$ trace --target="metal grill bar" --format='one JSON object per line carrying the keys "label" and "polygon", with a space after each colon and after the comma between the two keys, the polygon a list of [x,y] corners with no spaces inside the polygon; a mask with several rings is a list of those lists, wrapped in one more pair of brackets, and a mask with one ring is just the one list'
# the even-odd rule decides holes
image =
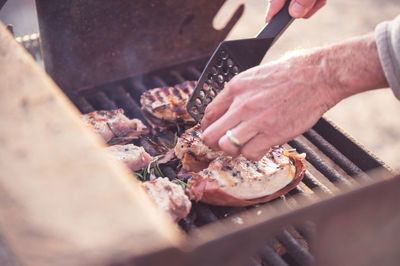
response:
{"label": "metal grill bar", "polygon": [[332,194],[332,192],[315,177],[308,171],[306,171],[303,178],[302,182],[303,182],[311,189],[315,192],[326,194]]}
{"label": "metal grill bar", "polygon": [[309,188],[313,189],[317,187],[322,186],[322,184],[314,177],[307,171],[306,172],[303,178],[302,182],[304,182]]}
{"label": "metal grill bar", "polygon": [[[341,130],[324,119],[320,119],[317,124],[312,128],[317,132],[330,143],[334,146],[339,149],[341,153],[355,163],[358,167],[364,171],[368,171],[377,168],[381,168],[382,166],[388,169],[388,167],[382,162],[377,159],[354,140],[349,136],[341,132]],[[336,132],[336,134],[331,134],[331,132]]]}
{"label": "metal grill bar", "polygon": [[109,98],[117,103],[117,104],[125,109],[127,116],[132,117],[138,118],[144,121],[145,121],[143,116],[142,116],[140,107],[133,99],[129,93],[124,90],[125,89],[120,86],[117,87],[109,91],[108,92],[107,94]]}
{"label": "metal grill bar", "polygon": [[95,94],[90,98],[97,104],[94,104],[96,107],[99,106],[99,108],[106,110],[113,110],[118,108],[118,106],[113,102],[115,101],[110,100],[105,93],[100,91],[101,92],[99,92]]}
{"label": "metal grill bar", "polygon": [[292,235],[290,235],[288,231],[284,230],[283,231],[283,232],[277,235],[277,238],[287,250],[290,255],[295,261],[301,265],[312,265],[314,261],[314,257],[300,244],[294,239]]}
{"label": "metal grill bar", "polygon": [[133,80],[130,85],[132,86],[129,86],[129,84],[126,86],[125,87],[134,100],[139,104],[140,104],[140,97],[146,90],[146,88],[143,83],[139,80]]}
{"label": "metal grill bar", "polygon": [[169,85],[162,79],[158,76],[154,75],[153,77],[152,75],[152,78],[154,81],[157,87],[164,87]]}
{"label": "metal grill bar", "polygon": [[190,217],[186,217],[182,219],[179,222],[179,224],[184,231],[188,233],[197,228],[197,227],[194,223],[192,219]]}
{"label": "metal grill bar", "polygon": [[217,217],[211,210],[208,206],[202,203],[197,203],[195,207],[197,215],[198,220],[199,220],[205,223],[213,223],[218,221],[218,219]]}
{"label": "metal grill bar", "polygon": [[[315,230],[315,225],[313,222],[309,221],[297,226],[296,227],[296,232],[298,232],[304,239],[311,240],[315,234],[316,228]],[[313,247],[309,246],[310,249]]]}
{"label": "metal grill bar", "polygon": [[372,179],[370,177],[340,152],[331,144],[324,139],[314,130],[310,128],[310,130],[304,133],[303,135],[329,157],[345,171],[348,175],[364,181]]}
{"label": "metal grill bar", "polygon": [[305,144],[295,139],[295,140],[290,141],[289,143],[292,147],[296,148],[298,152],[307,154],[307,161],[308,161],[319,171],[323,174],[333,183],[339,183],[342,185],[349,187],[350,185],[349,181],[348,181],[335,170],[326,163],[311,149]]}
{"label": "metal grill bar", "polygon": [[306,188],[309,189],[303,182],[299,182],[301,183],[292,190],[288,192],[288,195],[296,196],[297,197],[293,199],[308,199],[306,200],[312,199],[312,198],[314,195],[314,193],[309,191],[306,191]]}
{"label": "metal grill bar", "polygon": [[74,102],[77,106],[78,108],[83,114],[88,113],[96,110],[95,109],[84,97],[79,97],[75,99]]}
{"label": "metal grill bar", "polygon": [[261,259],[267,263],[267,265],[274,266],[288,266],[288,264],[277,254],[275,252],[272,248],[268,246],[264,246],[262,250],[259,252]]}
{"label": "metal grill bar", "polygon": [[170,72],[171,76],[175,77],[177,81],[177,83],[181,83],[185,81],[185,79],[183,77],[178,71],[173,70],[171,71]]}
{"label": "metal grill bar", "polygon": [[196,80],[200,77],[201,73],[195,66],[191,66],[186,70],[188,70],[188,74],[191,75],[193,75],[193,79]]}

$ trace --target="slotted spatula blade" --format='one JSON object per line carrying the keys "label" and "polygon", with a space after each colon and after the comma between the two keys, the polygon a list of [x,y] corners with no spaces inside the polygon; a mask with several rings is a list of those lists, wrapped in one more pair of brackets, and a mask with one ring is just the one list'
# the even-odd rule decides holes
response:
{"label": "slotted spatula blade", "polygon": [[203,116],[207,106],[223,88],[225,83],[241,72],[245,70],[258,65],[268,50],[290,24],[294,20],[288,13],[289,0],[280,12],[273,17],[270,21],[260,32],[256,38],[245,39],[221,42],[211,57],[202,73],[190,98],[186,107],[189,114],[199,123]]}

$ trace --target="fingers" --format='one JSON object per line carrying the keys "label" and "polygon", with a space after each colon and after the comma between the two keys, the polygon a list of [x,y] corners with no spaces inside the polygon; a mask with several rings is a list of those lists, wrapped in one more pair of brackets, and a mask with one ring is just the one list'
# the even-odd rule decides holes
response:
{"label": "fingers", "polygon": [[[291,0],[289,8],[289,12],[292,17],[297,18],[309,18],[317,11],[326,4],[327,0]],[[266,13],[265,22],[269,22],[273,16],[277,14],[282,8],[287,0],[269,0],[268,8]]]}
{"label": "fingers", "polygon": [[317,0],[317,1],[310,11],[304,16],[304,18],[308,18],[315,14],[318,10],[324,6],[325,6],[327,1],[325,0]]}
{"label": "fingers", "polygon": [[[257,135],[258,131],[257,129],[251,126],[251,121],[247,120],[242,122],[237,126],[235,128],[231,129],[232,134],[239,142],[239,143],[243,144],[247,142],[255,136]],[[225,134],[219,139],[218,144],[220,148],[220,149],[231,155],[238,155],[240,152],[240,148],[236,147],[229,139]]]}
{"label": "fingers", "polygon": [[219,149],[218,141],[221,137],[225,135],[226,131],[232,129],[238,125],[241,121],[241,117],[235,111],[235,104],[233,103],[229,110],[224,114],[216,121],[204,130],[203,135],[203,140],[206,145],[214,149]]}
{"label": "fingers", "polygon": [[265,22],[269,22],[272,17],[280,11],[286,2],[286,1],[290,1],[288,0],[271,0],[267,1],[269,2],[268,8],[266,13]]}
{"label": "fingers", "polygon": [[290,15],[295,18],[303,18],[314,6],[316,2],[316,0],[292,0],[291,4],[290,2],[289,11]]}
{"label": "fingers", "polygon": [[207,128],[215,121],[221,117],[224,113],[226,113],[233,100],[233,96],[232,93],[229,93],[229,83],[227,83],[224,88],[217,96],[207,107],[203,118],[201,122],[201,127],[204,132],[206,128]]}
{"label": "fingers", "polygon": [[258,134],[247,142],[241,149],[240,152],[243,156],[251,160],[257,161],[261,159],[268,151],[272,145],[270,144],[270,140],[267,135],[262,134]]}

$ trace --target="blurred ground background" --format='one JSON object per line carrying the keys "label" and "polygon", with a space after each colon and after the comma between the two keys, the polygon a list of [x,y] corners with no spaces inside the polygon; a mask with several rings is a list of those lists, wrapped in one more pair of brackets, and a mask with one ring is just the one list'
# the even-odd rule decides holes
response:
{"label": "blurred ground background", "polygon": [[[278,58],[289,51],[322,45],[343,40],[352,36],[371,32],[380,21],[389,20],[400,14],[400,2],[396,0],[367,0],[359,1],[337,0],[328,0],[327,5],[309,20],[296,20],[268,53],[263,62],[267,62]],[[353,96],[343,101],[326,113],[326,117],[333,121],[381,159],[396,170],[400,170],[400,160],[397,156],[397,152],[400,151],[400,102],[393,95],[390,89],[383,89]],[[216,27],[222,27],[227,20],[240,4],[245,2],[245,12],[242,18],[229,35],[228,39],[254,37],[264,24],[264,16],[267,5],[267,0],[228,0],[215,19],[214,23]],[[20,36],[38,32],[36,17],[34,6],[34,0],[9,0],[0,12],[0,20],[6,24],[14,24],[14,31],[16,36]]]}

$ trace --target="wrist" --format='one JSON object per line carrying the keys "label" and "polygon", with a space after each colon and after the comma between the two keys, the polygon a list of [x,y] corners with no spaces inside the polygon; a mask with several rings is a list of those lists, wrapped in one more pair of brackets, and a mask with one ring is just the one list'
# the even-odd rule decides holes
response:
{"label": "wrist", "polygon": [[[305,87],[312,91],[313,97],[318,100],[318,104],[323,112],[327,111],[341,100],[343,96],[340,93],[340,87],[331,72],[331,67],[328,62],[327,52],[326,47],[321,48],[319,47],[305,50],[297,51],[291,53],[282,58],[287,60],[292,67],[292,76],[297,78],[298,80],[301,75],[302,82],[308,85]],[[300,69],[300,73],[296,73],[296,69]]]}

